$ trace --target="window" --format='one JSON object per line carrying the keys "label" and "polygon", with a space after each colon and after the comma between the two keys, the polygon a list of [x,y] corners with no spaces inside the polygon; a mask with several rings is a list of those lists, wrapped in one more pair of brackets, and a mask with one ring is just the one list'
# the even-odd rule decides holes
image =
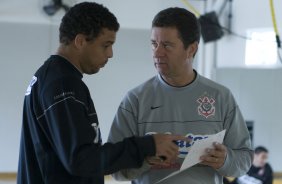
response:
{"label": "window", "polygon": [[247,31],[247,36],[252,39],[250,39],[246,41],[246,45],[245,64],[248,66],[272,66],[277,64],[277,46],[275,38],[275,34],[273,30],[274,29],[253,29]]}

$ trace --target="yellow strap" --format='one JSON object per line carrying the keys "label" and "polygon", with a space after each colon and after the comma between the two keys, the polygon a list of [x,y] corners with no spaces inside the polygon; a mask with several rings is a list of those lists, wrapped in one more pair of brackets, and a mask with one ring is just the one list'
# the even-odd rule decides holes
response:
{"label": "yellow strap", "polygon": [[180,0],[194,13],[197,17],[201,17],[199,16],[201,15],[198,10],[193,7],[187,0]]}
{"label": "yellow strap", "polygon": [[274,7],[273,0],[270,0],[270,6],[272,19],[274,30],[276,35],[280,35],[279,34],[276,21],[275,15],[275,11]]}

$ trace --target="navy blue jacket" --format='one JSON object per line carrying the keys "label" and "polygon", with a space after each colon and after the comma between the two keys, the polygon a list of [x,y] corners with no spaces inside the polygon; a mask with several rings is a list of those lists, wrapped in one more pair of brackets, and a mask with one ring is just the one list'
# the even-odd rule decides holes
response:
{"label": "navy blue jacket", "polygon": [[35,74],[26,92],[25,97],[23,111],[23,119],[20,148],[20,152],[17,182],[19,184],[100,184],[104,183],[104,175],[112,173],[122,169],[140,167],[145,157],[154,155],[156,150],[153,138],[151,136],[143,137],[135,137],[127,138],[122,141],[115,144],[108,143],[102,144],[97,115],[88,89],[82,80],[82,74],[67,60],[57,55],[53,55],[41,66]]}

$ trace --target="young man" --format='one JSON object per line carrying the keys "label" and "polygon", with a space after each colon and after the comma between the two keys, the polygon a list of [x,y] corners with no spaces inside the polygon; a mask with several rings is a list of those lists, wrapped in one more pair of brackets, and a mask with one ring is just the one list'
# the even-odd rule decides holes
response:
{"label": "young man", "polygon": [[[169,184],[174,183],[181,184],[185,183],[198,184],[208,183],[209,184],[221,184],[224,176],[238,176],[242,175],[248,171],[251,165],[252,153],[249,134],[245,123],[238,107],[230,91],[226,88],[200,75],[192,67],[193,59],[197,51],[200,37],[200,27],[196,17],[187,10],[180,8],[168,8],[158,13],[155,17],[152,23],[151,41],[155,68],[157,69],[158,75],[150,79],[129,92],[125,97],[120,105],[113,123],[109,136],[109,141],[114,142],[122,140],[123,138],[135,135],[141,136],[149,134],[162,133],[185,135],[195,141],[203,138],[207,135],[214,134],[226,129],[226,133],[223,144],[214,144],[214,149],[208,149],[206,155],[201,156],[202,162],[171,178],[163,182]],[[138,169],[123,170],[113,175],[117,180],[133,180],[132,183],[139,184],[153,184],[171,173],[179,169],[192,144],[181,141],[178,142],[179,150],[178,161],[174,164],[163,164],[160,160],[153,157],[148,157],[144,163],[142,168]]]}
{"label": "young man", "polygon": [[253,163],[250,169],[247,173],[247,174],[236,179],[232,184],[272,184],[273,182],[273,172],[271,166],[267,163],[268,155],[268,151],[265,147],[261,146],[259,146],[255,148]]}
{"label": "young man", "polygon": [[82,80],[83,74],[93,74],[99,71],[113,55],[112,46],[114,44],[119,25],[115,16],[107,8],[95,3],[85,2],[76,5],[70,9],[62,19],[60,26],[60,45],[56,54],[51,56],[36,72],[27,90],[25,95],[19,164],[17,183],[23,184],[104,184],[104,175],[115,172],[120,169],[140,167],[147,156],[162,156],[168,164],[177,158],[178,149],[172,140],[183,139],[183,136],[156,135],[152,136],[126,138],[115,144],[107,143],[102,146],[97,114],[88,89]]}

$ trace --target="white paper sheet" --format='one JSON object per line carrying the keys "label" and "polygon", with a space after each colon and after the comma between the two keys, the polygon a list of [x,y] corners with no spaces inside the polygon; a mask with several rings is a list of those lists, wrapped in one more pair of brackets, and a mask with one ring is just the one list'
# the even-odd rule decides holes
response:
{"label": "white paper sheet", "polygon": [[156,184],[161,182],[167,179],[180,173],[194,165],[201,162],[200,157],[206,153],[206,149],[209,148],[213,148],[213,143],[215,142],[222,143],[225,135],[226,130],[224,130],[216,134],[210,135],[205,139],[199,140],[195,142],[194,143],[191,148],[188,154],[185,158],[179,171],[174,172],[162,179],[157,182],[156,183]]}

